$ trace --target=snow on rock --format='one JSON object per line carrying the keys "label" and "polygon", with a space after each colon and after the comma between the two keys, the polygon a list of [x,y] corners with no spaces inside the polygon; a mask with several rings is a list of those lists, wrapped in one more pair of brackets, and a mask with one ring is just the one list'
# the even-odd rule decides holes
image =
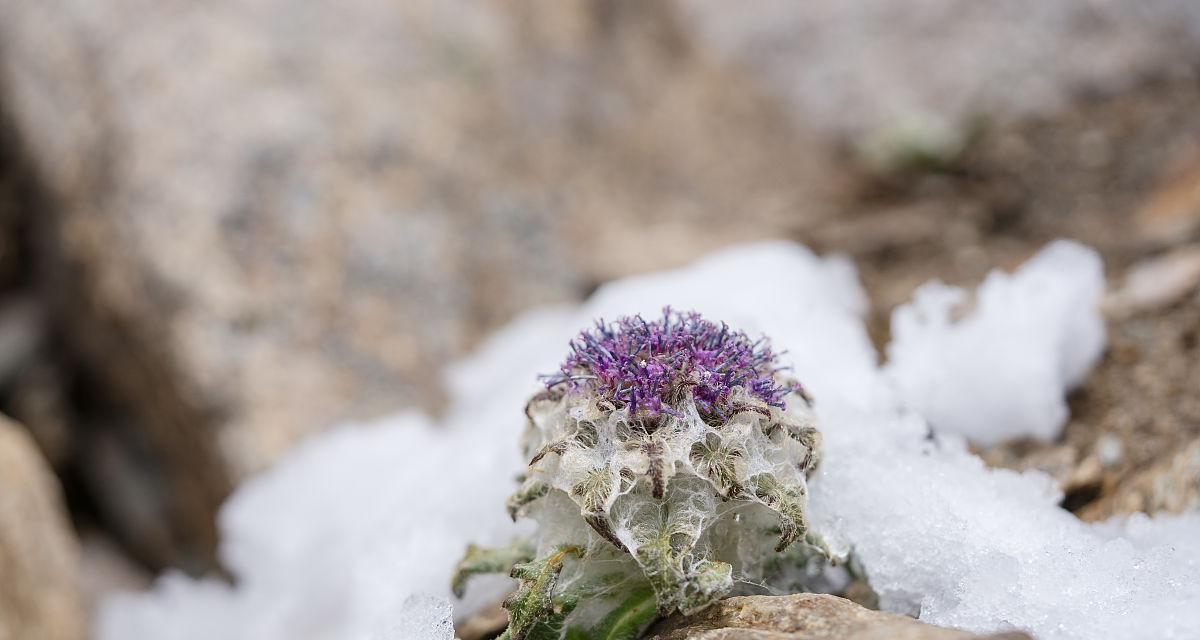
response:
{"label": "snow on rock", "polygon": [[1104,350],[1104,325],[1097,311],[1105,289],[1101,260],[1095,252],[1074,242],[1060,241],[1051,245],[1011,275],[998,270],[991,273],[976,293],[973,309],[956,321],[953,316],[971,299],[965,291],[933,281],[917,290],[912,302],[894,311],[886,371],[894,382],[905,405],[924,416],[935,430],[956,432],[985,445],[1018,436],[1055,437],[1068,416],[1064,392],[1080,383]]}
{"label": "snow on rock", "polygon": [[[594,318],[638,312],[657,315],[664,304],[693,309],[753,334],[768,334],[814,397],[825,435],[825,463],[811,483],[813,525],[836,546],[853,548],[887,609],[977,631],[1022,628],[1042,638],[1179,638],[1200,629],[1200,517],[1144,518],[1088,526],[1057,506],[1058,494],[1045,475],[988,469],[966,449],[962,435],[989,442],[1018,434],[1052,435],[1064,416],[1062,393],[1085,376],[1104,340],[1095,304],[1103,284],[1096,255],[1073,243],[1054,243],[1013,275],[993,274],[978,291],[973,312],[952,323],[952,307],[966,295],[940,287],[924,289],[911,306],[897,312],[892,362],[881,369],[862,323],[867,301],[847,260],[819,257],[791,243],[766,243],[726,250],[681,270],[631,278],[604,286],[580,309],[547,309],[524,315],[446,373],[453,406],[439,425],[415,412],[326,434],[297,449],[285,463],[241,488],[221,512],[222,554],[238,585],[166,575],[149,593],[111,598],[100,611],[99,640],[282,639],[448,639],[449,572],[468,542],[500,544],[521,530],[504,515],[503,503],[523,462],[517,453],[523,402],[538,386],[536,374],[553,371],[572,336]],[[503,592],[505,580],[474,583],[454,613],[459,619]]]}

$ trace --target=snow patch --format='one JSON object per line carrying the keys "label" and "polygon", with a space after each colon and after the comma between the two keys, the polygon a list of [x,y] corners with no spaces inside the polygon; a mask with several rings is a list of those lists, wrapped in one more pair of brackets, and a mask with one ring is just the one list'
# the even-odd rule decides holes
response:
{"label": "snow patch", "polygon": [[[858,554],[886,609],[969,630],[1026,629],[1040,638],[1184,638],[1200,627],[1200,516],[1129,519],[1088,526],[1057,506],[1059,495],[1046,475],[989,469],[966,449],[964,435],[987,443],[1020,434],[1052,437],[1064,418],[1063,392],[1081,381],[1103,347],[1102,323],[1094,306],[1104,285],[1095,253],[1076,244],[1056,242],[1012,275],[994,273],[977,291],[973,309],[953,322],[953,308],[968,296],[934,284],[896,314],[889,364],[880,368],[862,321],[867,301],[848,260],[818,257],[796,244],[766,243],[726,250],[681,270],[631,278],[604,286],[582,308],[538,310],[517,320],[447,372],[453,407],[439,425],[416,413],[330,432],[299,448],[281,465],[242,487],[221,512],[222,555],[238,586],[168,574],[148,593],[111,598],[101,609],[100,640],[281,639],[448,639],[449,573],[468,542],[501,545],[522,529],[508,521],[503,505],[524,462],[517,452],[525,399],[539,388],[535,374],[554,371],[571,337],[594,318],[658,312],[664,304],[695,310],[749,332],[769,335],[813,395],[825,439],[825,463],[812,479],[810,513],[816,530]],[[507,581],[476,582],[455,609],[460,619],[500,596]]]}
{"label": "snow patch", "polygon": [[[1049,439],[1058,434],[1069,413],[1063,395],[1081,382],[1104,351],[1104,326],[1098,310],[1105,290],[1102,264],[1096,253],[1074,242],[1060,241],[1050,245],[1012,274],[994,270],[979,288],[973,300],[967,291],[933,281],[917,289],[912,302],[894,311],[886,371],[906,407],[924,416],[934,429],[958,433],[982,444],[992,444],[1021,435]],[[955,312],[965,307],[971,309],[960,319],[954,320]]]}

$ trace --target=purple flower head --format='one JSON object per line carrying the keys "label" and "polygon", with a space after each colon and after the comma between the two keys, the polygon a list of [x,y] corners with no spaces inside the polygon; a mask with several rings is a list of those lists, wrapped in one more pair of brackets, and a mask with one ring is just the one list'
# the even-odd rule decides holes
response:
{"label": "purple flower head", "polygon": [[640,315],[622,317],[611,324],[598,319],[593,329],[583,331],[570,343],[571,353],[555,375],[543,376],[549,389],[566,383],[570,391],[595,393],[619,408],[628,407],[631,414],[681,416],[676,406],[690,394],[704,419],[723,419],[732,413],[730,403],[733,392],[738,387],[770,406],[785,408],[784,397],[800,386],[778,381],[775,374],[782,370],[766,338],[751,340],[744,332],[733,330],[724,323],[717,324],[702,318],[697,312],[676,312],[667,307],[660,318],[648,321]]}

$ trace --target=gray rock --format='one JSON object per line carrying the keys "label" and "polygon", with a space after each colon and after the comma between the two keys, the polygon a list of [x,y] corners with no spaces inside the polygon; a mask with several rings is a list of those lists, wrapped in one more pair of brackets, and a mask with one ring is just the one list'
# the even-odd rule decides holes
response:
{"label": "gray rock", "polygon": [[678,616],[656,623],[645,636],[650,640],[849,640],[960,640],[989,638],[993,640],[1028,640],[1027,634],[1017,632],[989,635],[982,635],[930,625],[904,616],[870,610],[845,599],[825,594],[796,594],[785,596],[745,596],[726,599],[696,615],[688,617]]}
{"label": "gray rock", "polygon": [[79,587],[79,546],[64,512],[60,487],[23,428],[0,415],[0,577],[0,640],[78,640],[84,637],[86,618]]}
{"label": "gray rock", "polygon": [[669,8],[618,2],[592,6],[536,2],[504,4],[249,1],[181,2],[63,0],[53,4],[0,0],[0,95],[52,207],[43,244],[49,317],[63,319],[58,332],[115,415],[95,422],[106,451],[83,476],[118,480],[91,482],[99,504],[120,505],[127,495],[145,495],[154,512],[137,516],[167,528],[166,534],[133,534],[127,542],[150,565],[212,566],[216,536],[213,515],[231,487],[303,438],[339,421],[363,419],[415,404],[436,409],[441,391],[437,370],[488,330],[530,305],[577,299],[588,287],[614,276],[679,264],[727,243],[774,236],[797,223],[796,203],[810,202],[835,170],[810,155],[806,136],[690,46]]}
{"label": "gray rock", "polygon": [[899,4],[885,0],[867,0],[848,5],[837,0],[764,3],[751,13],[719,0],[679,2],[706,52],[745,69],[764,87],[785,99],[796,118],[816,123],[820,128],[848,133],[875,155],[909,152],[932,156],[955,152],[965,141],[973,124],[982,119],[1002,123],[1055,112],[1081,90],[1101,94],[1126,89],[1134,76],[1167,74],[1200,51],[1200,13],[1190,0],[1164,0],[1147,5],[1119,0],[1072,0],[1050,3],[1028,0],[965,7],[951,0],[916,0]]}
{"label": "gray rock", "polygon": [[0,2],[0,71],[4,98],[56,210],[47,241],[48,293],[65,336],[114,405],[127,409],[134,425],[124,443],[150,491],[163,493],[157,518],[170,526],[168,545],[143,560],[203,567],[216,541],[212,515],[235,481],[268,464],[295,441],[341,420],[366,418],[408,405],[438,406],[438,369],[447,356],[462,351],[480,331],[477,308],[487,308],[493,323],[530,304],[574,297],[578,276],[559,265],[556,222],[539,198],[518,188],[482,193],[471,189],[499,181],[481,177],[469,148],[490,107],[480,82],[493,56],[499,25],[485,7],[469,12],[449,6],[345,2],[298,6],[289,2],[149,3],[123,0],[102,9],[88,2]]}

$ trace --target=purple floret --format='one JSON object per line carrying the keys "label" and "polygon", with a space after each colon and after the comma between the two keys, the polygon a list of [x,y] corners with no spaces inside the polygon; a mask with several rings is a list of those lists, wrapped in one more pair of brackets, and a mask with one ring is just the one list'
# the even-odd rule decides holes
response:
{"label": "purple floret", "polygon": [[619,408],[628,407],[631,414],[654,416],[662,414],[681,415],[676,406],[690,392],[700,414],[706,418],[725,418],[731,413],[729,403],[733,390],[741,386],[752,396],[771,406],[785,408],[784,397],[800,386],[777,381],[775,374],[782,370],[765,337],[753,342],[744,332],[730,329],[725,323],[716,324],[693,312],[676,312],[666,307],[660,318],[648,321],[639,315],[623,317],[611,324],[598,320],[593,329],[583,331],[570,345],[571,353],[556,374],[544,377],[548,388],[566,384],[570,390],[595,393]]}

